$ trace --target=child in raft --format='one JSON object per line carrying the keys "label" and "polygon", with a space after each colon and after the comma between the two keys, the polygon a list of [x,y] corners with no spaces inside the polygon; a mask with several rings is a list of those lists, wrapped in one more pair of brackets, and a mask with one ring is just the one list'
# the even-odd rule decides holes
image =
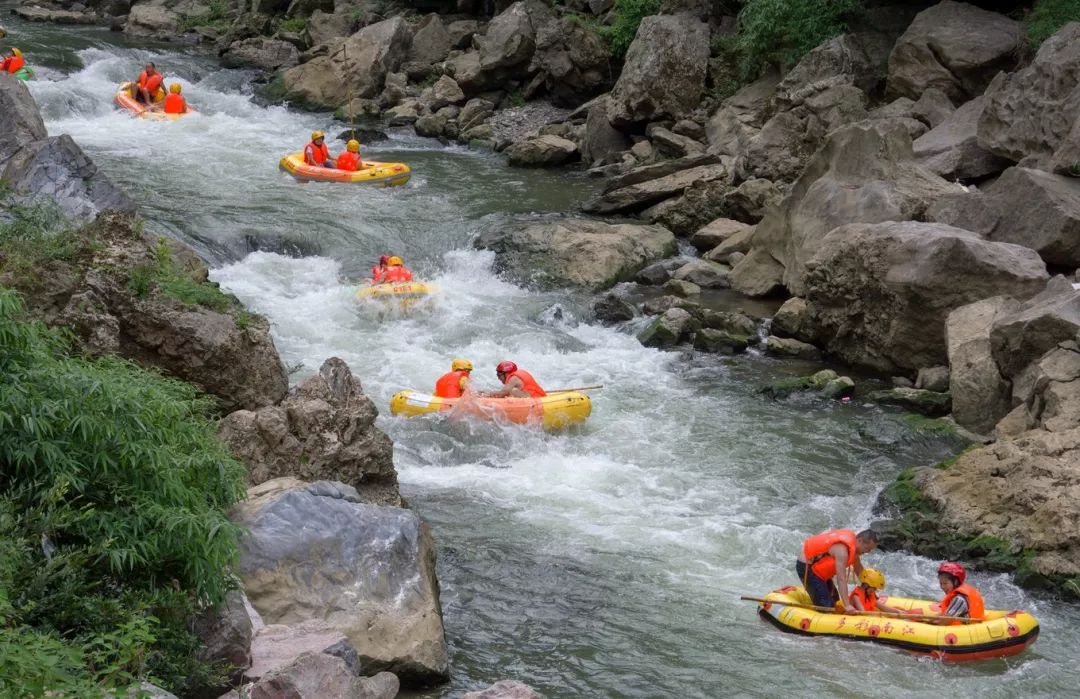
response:
{"label": "child in raft", "polygon": [[[966,571],[960,564],[952,562],[945,562],[938,568],[938,581],[942,591],[946,593],[943,599],[932,607],[943,616],[970,618],[974,620],[981,620],[985,618],[985,606],[981,594],[972,585],[965,583]],[[942,624],[960,624],[964,622],[952,620],[929,621],[929,623]]]}
{"label": "child in raft", "polygon": [[878,601],[878,591],[885,588],[885,580],[883,574],[878,570],[865,567],[859,577],[860,584],[851,594],[849,598],[851,605],[858,611],[872,612],[879,611],[889,613],[903,613],[903,611]]}

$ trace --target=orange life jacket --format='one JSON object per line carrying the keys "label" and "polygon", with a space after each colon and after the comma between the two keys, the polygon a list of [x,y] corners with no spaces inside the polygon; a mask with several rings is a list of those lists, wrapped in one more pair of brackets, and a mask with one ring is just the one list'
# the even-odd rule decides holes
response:
{"label": "orange life jacket", "polygon": [[6,72],[13,74],[22,68],[25,64],[25,58],[22,56],[12,56],[4,60]]}
{"label": "orange life jacket", "polygon": [[435,386],[435,396],[446,398],[456,398],[462,396],[463,392],[461,388],[461,379],[469,377],[469,372],[465,371],[452,371],[445,374],[438,379]]}
{"label": "orange life jacket", "polygon": [[406,267],[396,265],[387,268],[383,276],[383,281],[390,283],[398,283],[413,281],[413,275]]}
{"label": "orange life jacket", "polygon": [[[970,585],[965,583],[955,588],[944,596],[939,604],[940,612],[946,615],[946,610],[953,599],[958,595],[962,595],[967,599],[969,611],[969,618],[976,620],[981,620],[985,618],[985,608],[984,601],[981,595],[975,588]],[[960,621],[953,621],[950,625],[958,625],[963,623]]]}
{"label": "orange life jacket", "polygon": [[336,160],[336,168],[341,170],[350,171],[355,171],[359,169],[360,161],[358,154],[347,151],[345,151],[338,156]]}
{"label": "orange life jacket", "polygon": [[147,77],[148,79],[148,74],[146,70],[143,70],[140,74],[138,80],[138,86],[141,88],[146,87]]}
{"label": "orange life jacket", "polygon": [[145,88],[152,96],[158,91],[162,84],[162,76],[159,72],[146,77],[145,81],[140,82],[141,86]]}
{"label": "orange life jacket", "polygon": [[387,268],[382,266],[378,266],[373,267],[371,271],[372,278],[372,282],[377,284],[383,282]]}
{"label": "orange life jacket", "polygon": [[186,102],[184,98],[181,94],[171,93],[165,97],[163,109],[165,113],[174,114],[181,114],[186,112]]}
{"label": "orange life jacket", "polygon": [[322,165],[329,157],[329,152],[325,142],[321,146],[317,145],[313,142],[310,142],[305,148],[305,162],[312,165]]}
{"label": "orange life jacket", "polygon": [[861,585],[854,589],[849,598],[852,603],[858,599],[864,611],[876,611],[877,607],[877,596],[876,591],[871,590],[868,594]]}
{"label": "orange life jacket", "polygon": [[519,369],[506,377],[504,383],[508,383],[511,378],[516,377],[522,381],[523,385],[523,390],[531,396],[537,398],[546,396],[546,393],[529,372]]}
{"label": "orange life jacket", "polygon": [[836,562],[834,557],[829,553],[829,549],[836,544],[843,544],[848,550],[848,565],[853,564],[858,558],[856,546],[856,536],[854,531],[845,529],[839,529],[825,532],[811,537],[804,541],[803,548],[803,554],[811,570],[822,580],[828,580],[836,575]]}

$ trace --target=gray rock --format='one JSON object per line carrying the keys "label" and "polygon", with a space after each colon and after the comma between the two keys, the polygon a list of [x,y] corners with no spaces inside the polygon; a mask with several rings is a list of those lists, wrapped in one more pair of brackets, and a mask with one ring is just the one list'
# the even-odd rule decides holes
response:
{"label": "gray rock", "polygon": [[706,153],[672,160],[664,160],[656,163],[638,166],[608,179],[602,191],[605,194],[634,185],[660,179],[695,168],[706,166],[720,165],[722,160],[718,155]]}
{"label": "gray rock", "polygon": [[278,405],[231,413],[221,423],[219,434],[234,456],[249,466],[249,483],[256,484],[284,476],[291,476],[310,481],[336,479],[355,487],[367,502],[400,506],[402,502],[397,485],[397,475],[392,462],[393,446],[389,438],[374,425],[378,411],[346,364],[338,358],[330,358],[324,362],[317,374],[304,380]]}
{"label": "gray rock", "polygon": [[838,86],[852,86],[865,93],[874,93],[886,79],[891,39],[886,34],[877,32],[861,32],[846,34],[833,38],[811,50],[799,62],[776,86],[775,101],[778,110],[787,111],[805,102],[820,93]]}
{"label": "gray rock", "polygon": [[696,107],[701,97],[705,82],[705,68],[709,54],[709,30],[706,24],[691,16],[654,15],[643,19],[626,56],[624,67],[611,93],[608,114],[613,124],[617,126],[682,116]]}
{"label": "gray rock", "polygon": [[596,301],[593,305],[593,310],[596,317],[599,321],[606,323],[615,323],[627,321],[633,319],[636,315],[634,307],[630,304],[617,296],[613,294],[606,294]]}
{"label": "gray rock", "polygon": [[726,288],[730,286],[729,277],[732,271],[723,265],[705,260],[694,260],[675,270],[673,276],[674,280],[687,281],[705,289]]}
{"label": "gray rock", "polygon": [[582,208],[586,213],[607,214],[627,211],[640,210],[684,191],[697,181],[708,182],[725,178],[728,174],[727,168],[721,165],[702,165],[657,178],[632,184],[603,194],[599,197],[586,203]]}
{"label": "gray rock", "polygon": [[1004,377],[1013,378],[1047,352],[1062,342],[1074,339],[1080,330],[1080,290],[1075,290],[1063,278],[1057,277],[1045,291],[1025,303],[1015,312],[1006,316],[996,318],[990,334],[993,358]]}
{"label": "gray rock", "polygon": [[691,244],[700,251],[705,252],[713,249],[736,234],[752,228],[747,224],[728,218],[717,218],[699,229],[690,238]]}
{"label": "gray rock", "polygon": [[[290,625],[275,624],[265,625],[257,612],[252,607],[249,612],[253,616],[254,634],[251,644],[251,665],[243,674],[244,682],[255,682],[275,671],[288,666],[297,658],[306,653],[326,653],[339,657],[356,653],[345,634],[331,626],[326,621],[311,619]],[[359,667],[358,656],[352,667]],[[346,648],[351,649],[351,653],[342,652]]]}
{"label": "gray rock", "polygon": [[903,376],[895,376],[891,378],[891,383],[894,388],[914,388],[914,382],[908,378]]}
{"label": "gray rock", "polygon": [[912,116],[927,124],[931,129],[935,128],[946,120],[956,109],[955,105],[943,91],[934,87],[929,87],[924,90],[919,98],[912,106]]}
{"label": "gray rock", "polygon": [[250,699],[394,699],[399,689],[398,679],[391,673],[381,673],[371,678],[361,678],[352,673],[343,660],[325,653],[306,653],[297,657],[293,662],[266,675],[246,691]]}
{"label": "gray rock", "polygon": [[947,415],[951,408],[951,400],[949,394],[912,388],[895,388],[887,390],[870,393],[870,399],[883,404],[899,406],[907,410],[932,417]]}
{"label": "gray rock", "polygon": [[[736,233],[709,251],[704,257],[710,261],[726,263],[734,269],[738,262],[745,259],[746,254],[751,251],[755,228],[749,227]],[[734,255],[739,255],[738,259],[734,259]]]}
{"label": "gray rock", "polygon": [[664,284],[662,288],[665,292],[678,297],[686,298],[700,295],[702,290],[701,286],[692,282],[679,279],[671,279]]}
{"label": "gray rock", "polygon": [[765,76],[741,89],[734,95],[724,100],[705,125],[706,135],[710,151],[732,157],[738,156],[744,151],[749,140],[759,132],[770,113],[773,95],[780,76],[773,72],[768,72]]}
{"label": "gray rock", "polygon": [[402,126],[414,124],[419,118],[420,106],[415,100],[410,100],[406,102],[392,107],[384,112],[384,116],[390,126]]}
{"label": "gray rock", "polygon": [[432,87],[434,99],[431,105],[431,109],[438,110],[448,105],[456,105],[465,102],[465,95],[455,80],[449,76],[443,75],[436,81]]}
{"label": "gray rock", "polygon": [[963,105],[939,125],[915,140],[913,146],[914,154],[920,163],[931,171],[948,179],[977,179],[1000,172],[1009,166],[1009,161],[982,148],[978,142],[977,127],[985,106],[985,98],[980,96]]}
{"label": "gray rock", "polygon": [[11,13],[27,21],[34,22],[44,22],[67,25],[94,24],[98,22],[99,18],[96,13],[92,12],[66,10],[47,8],[36,6],[12,8]]}
{"label": "gray rock", "polygon": [[756,322],[748,316],[740,312],[720,311],[704,309],[693,312],[705,328],[724,331],[730,334],[748,338],[749,344],[756,344],[758,339],[758,327]]}
{"label": "gray rock", "polygon": [[953,398],[952,415],[958,424],[979,434],[988,434],[997,422],[1009,412],[1011,406],[1009,386],[993,359],[990,335],[992,327],[998,320],[1015,312],[1019,303],[1002,295],[957,308],[949,314],[946,324],[946,336],[949,366],[949,391]]}
{"label": "gray rock", "polygon": [[552,135],[542,135],[512,144],[505,150],[510,165],[528,167],[546,167],[562,165],[578,157],[578,149],[577,144],[564,138]]}
{"label": "gray rock", "polygon": [[290,43],[276,39],[272,39],[264,37],[255,37],[231,43],[221,55],[222,65],[227,68],[255,67],[270,72],[285,68],[290,68],[299,64],[299,53],[296,47]]}
{"label": "gray rock", "polygon": [[676,122],[671,129],[674,133],[684,136],[698,142],[705,142],[707,137],[704,127],[697,122],[689,119],[683,119]]}
{"label": "gray rock", "polygon": [[494,113],[494,106],[490,101],[480,98],[473,98],[468,101],[463,108],[458,118],[459,124],[463,132],[480,125],[489,117]]}
{"label": "gray rock", "polygon": [[526,685],[518,681],[510,680],[502,680],[481,691],[469,692],[463,695],[463,699],[541,699],[541,696]]}
{"label": "gray rock", "polygon": [[175,695],[157,686],[146,681],[141,681],[137,687],[130,687],[124,695],[126,699],[178,699]]}
{"label": "gray rock", "polygon": [[180,17],[177,13],[161,5],[156,5],[148,3],[140,3],[131,8],[124,26],[124,32],[136,36],[147,36],[159,38],[171,38],[178,33]]}
{"label": "gray rock", "polygon": [[919,369],[917,379],[915,384],[915,388],[925,390],[944,393],[949,391],[950,385],[950,370],[948,366],[938,366]]}
{"label": "gray rock", "polygon": [[732,355],[740,354],[746,351],[750,343],[750,336],[736,335],[723,330],[706,328],[697,332],[694,337],[694,348],[704,352]]}
{"label": "gray rock", "polygon": [[647,220],[664,226],[680,237],[686,237],[718,217],[726,214],[728,210],[727,197],[731,190],[730,184],[724,179],[707,181],[696,181],[686,188],[680,196],[671,198],[656,204],[641,212],[640,216]]}
{"label": "gray rock", "polygon": [[1018,50],[1023,40],[1021,24],[1004,16],[953,0],[945,0],[919,14],[896,44],[889,59],[888,92],[916,99],[929,87],[939,88],[955,102],[963,102],[980,94],[998,72],[1011,70],[1017,64]]}
{"label": "gray rock", "polygon": [[673,346],[686,339],[697,329],[698,323],[688,311],[680,308],[672,308],[665,311],[638,335],[639,340],[644,346],[665,348]]}
{"label": "gray rock", "polygon": [[807,342],[812,342],[816,339],[814,335],[813,323],[807,303],[803,298],[793,297],[786,301],[777,311],[772,320],[771,331],[775,336],[792,338]]}
{"label": "gray rock", "polygon": [[352,13],[350,9],[342,8],[344,10],[330,13],[319,9],[314,10],[307,20],[306,31],[312,45],[329,44],[348,36],[352,33],[353,26]]}
{"label": "gray rock", "polygon": [[691,138],[677,134],[665,128],[650,124],[646,132],[655,148],[664,156],[672,158],[678,158],[702,153],[706,150],[703,144]]}
{"label": "gray rock", "polygon": [[813,345],[790,338],[782,338],[771,335],[766,339],[766,353],[773,356],[790,357],[813,360],[820,359],[822,353]]}
{"label": "gray rock", "polygon": [[849,377],[845,376],[841,376],[827,382],[821,390],[822,394],[829,398],[834,398],[849,397],[853,395],[855,390],[855,382]]}
{"label": "gray rock", "polygon": [[444,60],[452,47],[453,38],[440,17],[436,14],[429,14],[422,20],[415,30],[408,56],[407,61],[429,66]]}
{"label": "gray rock", "polygon": [[585,133],[581,146],[581,153],[582,161],[589,166],[600,165],[616,161],[619,155],[631,145],[626,136],[612,126],[607,116],[607,97],[601,97],[594,101],[588,112],[585,127]]}
{"label": "gray rock", "polygon": [[592,220],[567,218],[559,220],[517,224],[483,234],[476,242],[476,247],[494,250],[496,254],[496,269],[515,278],[545,285],[571,285],[600,290],[630,278],[646,265],[674,253],[675,243],[671,232],[661,227],[629,224],[608,224]]}
{"label": "gray rock", "polygon": [[445,680],[448,674],[448,660],[435,574],[435,550],[427,528],[411,510],[362,504],[354,487],[326,481],[309,484],[284,477],[250,488],[248,498],[236,507],[232,517],[249,532],[241,539],[239,571],[252,604],[267,623],[288,624],[319,618],[345,634],[358,652],[365,670],[394,672],[407,687]]}
{"label": "gray rock", "polygon": [[698,301],[670,295],[667,295],[647,300],[642,306],[642,312],[646,315],[651,316],[660,315],[673,308],[678,308],[689,312],[696,317],[701,313],[703,309]]}
{"label": "gray rock", "polygon": [[252,662],[251,647],[253,632],[252,621],[246,609],[247,600],[242,590],[235,590],[230,592],[218,607],[205,610],[200,614],[195,623],[195,633],[203,644],[199,654],[200,659],[207,662],[224,662],[234,669],[229,679],[232,684],[238,683],[244,671],[250,667]]}
{"label": "gray rock", "polygon": [[729,278],[732,288],[748,296],[757,297],[771,296],[779,292],[783,287],[784,267],[764,249],[753,249],[734,266]]}
{"label": "gray rock", "polygon": [[683,262],[679,259],[667,259],[651,264],[643,268],[635,275],[634,279],[638,284],[653,285],[660,285],[670,279],[674,270],[682,266]]}

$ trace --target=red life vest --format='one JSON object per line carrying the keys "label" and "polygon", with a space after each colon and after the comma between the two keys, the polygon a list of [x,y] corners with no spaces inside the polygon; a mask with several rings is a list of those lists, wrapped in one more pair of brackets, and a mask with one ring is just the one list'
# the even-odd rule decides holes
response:
{"label": "red life vest", "polygon": [[355,171],[359,169],[360,161],[359,156],[355,153],[345,151],[338,156],[336,160],[336,168],[341,170],[350,171]]}
{"label": "red life vest", "polygon": [[321,145],[317,145],[311,141],[305,148],[305,162],[310,165],[322,165],[329,157],[329,152],[325,142]]}
{"label": "red life vest", "polygon": [[[985,608],[984,601],[980,593],[970,585],[966,583],[955,588],[944,596],[939,605],[941,615],[946,613],[949,605],[954,598],[958,595],[965,597],[968,603],[969,613],[969,618],[976,620],[981,620],[985,618]],[[950,625],[958,625],[963,623],[960,621],[953,621]]]}
{"label": "red life vest", "polygon": [[529,372],[519,369],[513,373],[506,376],[504,383],[508,383],[511,378],[516,377],[522,381],[523,385],[523,390],[531,396],[537,398],[546,396],[546,393]]}
{"label": "red life vest", "polygon": [[147,77],[148,79],[148,74],[146,70],[143,70],[140,74],[138,80],[138,87],[142,88],[146,87]]}
{"label": "red life vest", "polygon": [[398,283],[409,282],[413,280],[413,275],[409,270],[402,266],[395,265],[387,268],[383,276],[383,281],[390,283]]}
{"label": "red life vest", "polygon": [[845,529],[838,529],[825,532],[811,537],[804,541],[803,548],[803,555],[810,569],[822,580],[828,580],[836,575],[836,562],[834,557],[829,553],[829,549],[836,544],[843,544],[848,550],[848,565],[852,565],[858,558],[856,546],[856,535],[854,531]]}
{"label": "red life vest", "polygon": [[181,114],[186,112],[186,102],[181,94],[171,93],[165,97],[164,104],[164,112],[171,114]]}
{"label": "red life vest", "polygon": [[159,72],[146,77],[145,81],[142,85],[148,92],[152,96],[158,91],[162,83],[162,76]]}
{"label": "red life vest", "polygon": [[5,66],[8,73],[12,73],[13,74],[22,68],[25,64],[25,58],[22,56],[12,56],[4,60]]}
{"label": "red life vest", "polygon": [[371,271],[372,279],[372,283],[378,284],[383,282],[387,268],[382,266],[374,266]]}
{"label": "red life vest", "polygon": [[468,378],[470,372],[464,371],[452,371],[445,374],[438,379],[435,386],[435,396],[446,398],[456,398],[462,396],[461,382],[462,378]]}
{"label": "red life vest", "polygon": [[877,607],[877,596],[876,591],[872,590],[867,594],[861,585],[851,593],[849,599],[853,604],[857,598],[861,604],[861,608],[865,611],[876,611]]}

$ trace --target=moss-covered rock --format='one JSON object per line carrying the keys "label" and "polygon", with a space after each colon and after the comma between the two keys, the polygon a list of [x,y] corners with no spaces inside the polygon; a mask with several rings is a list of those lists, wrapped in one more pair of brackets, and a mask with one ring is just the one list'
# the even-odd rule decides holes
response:
{"label": "moss-covered rock", "polygon": [[951,408],[951,396],[946,393],[940,393],[921,389],[907,388],[894,388],[870,393],[871,400],[888,405],[896,405],[920,414],[933,417],[947,415]]}

